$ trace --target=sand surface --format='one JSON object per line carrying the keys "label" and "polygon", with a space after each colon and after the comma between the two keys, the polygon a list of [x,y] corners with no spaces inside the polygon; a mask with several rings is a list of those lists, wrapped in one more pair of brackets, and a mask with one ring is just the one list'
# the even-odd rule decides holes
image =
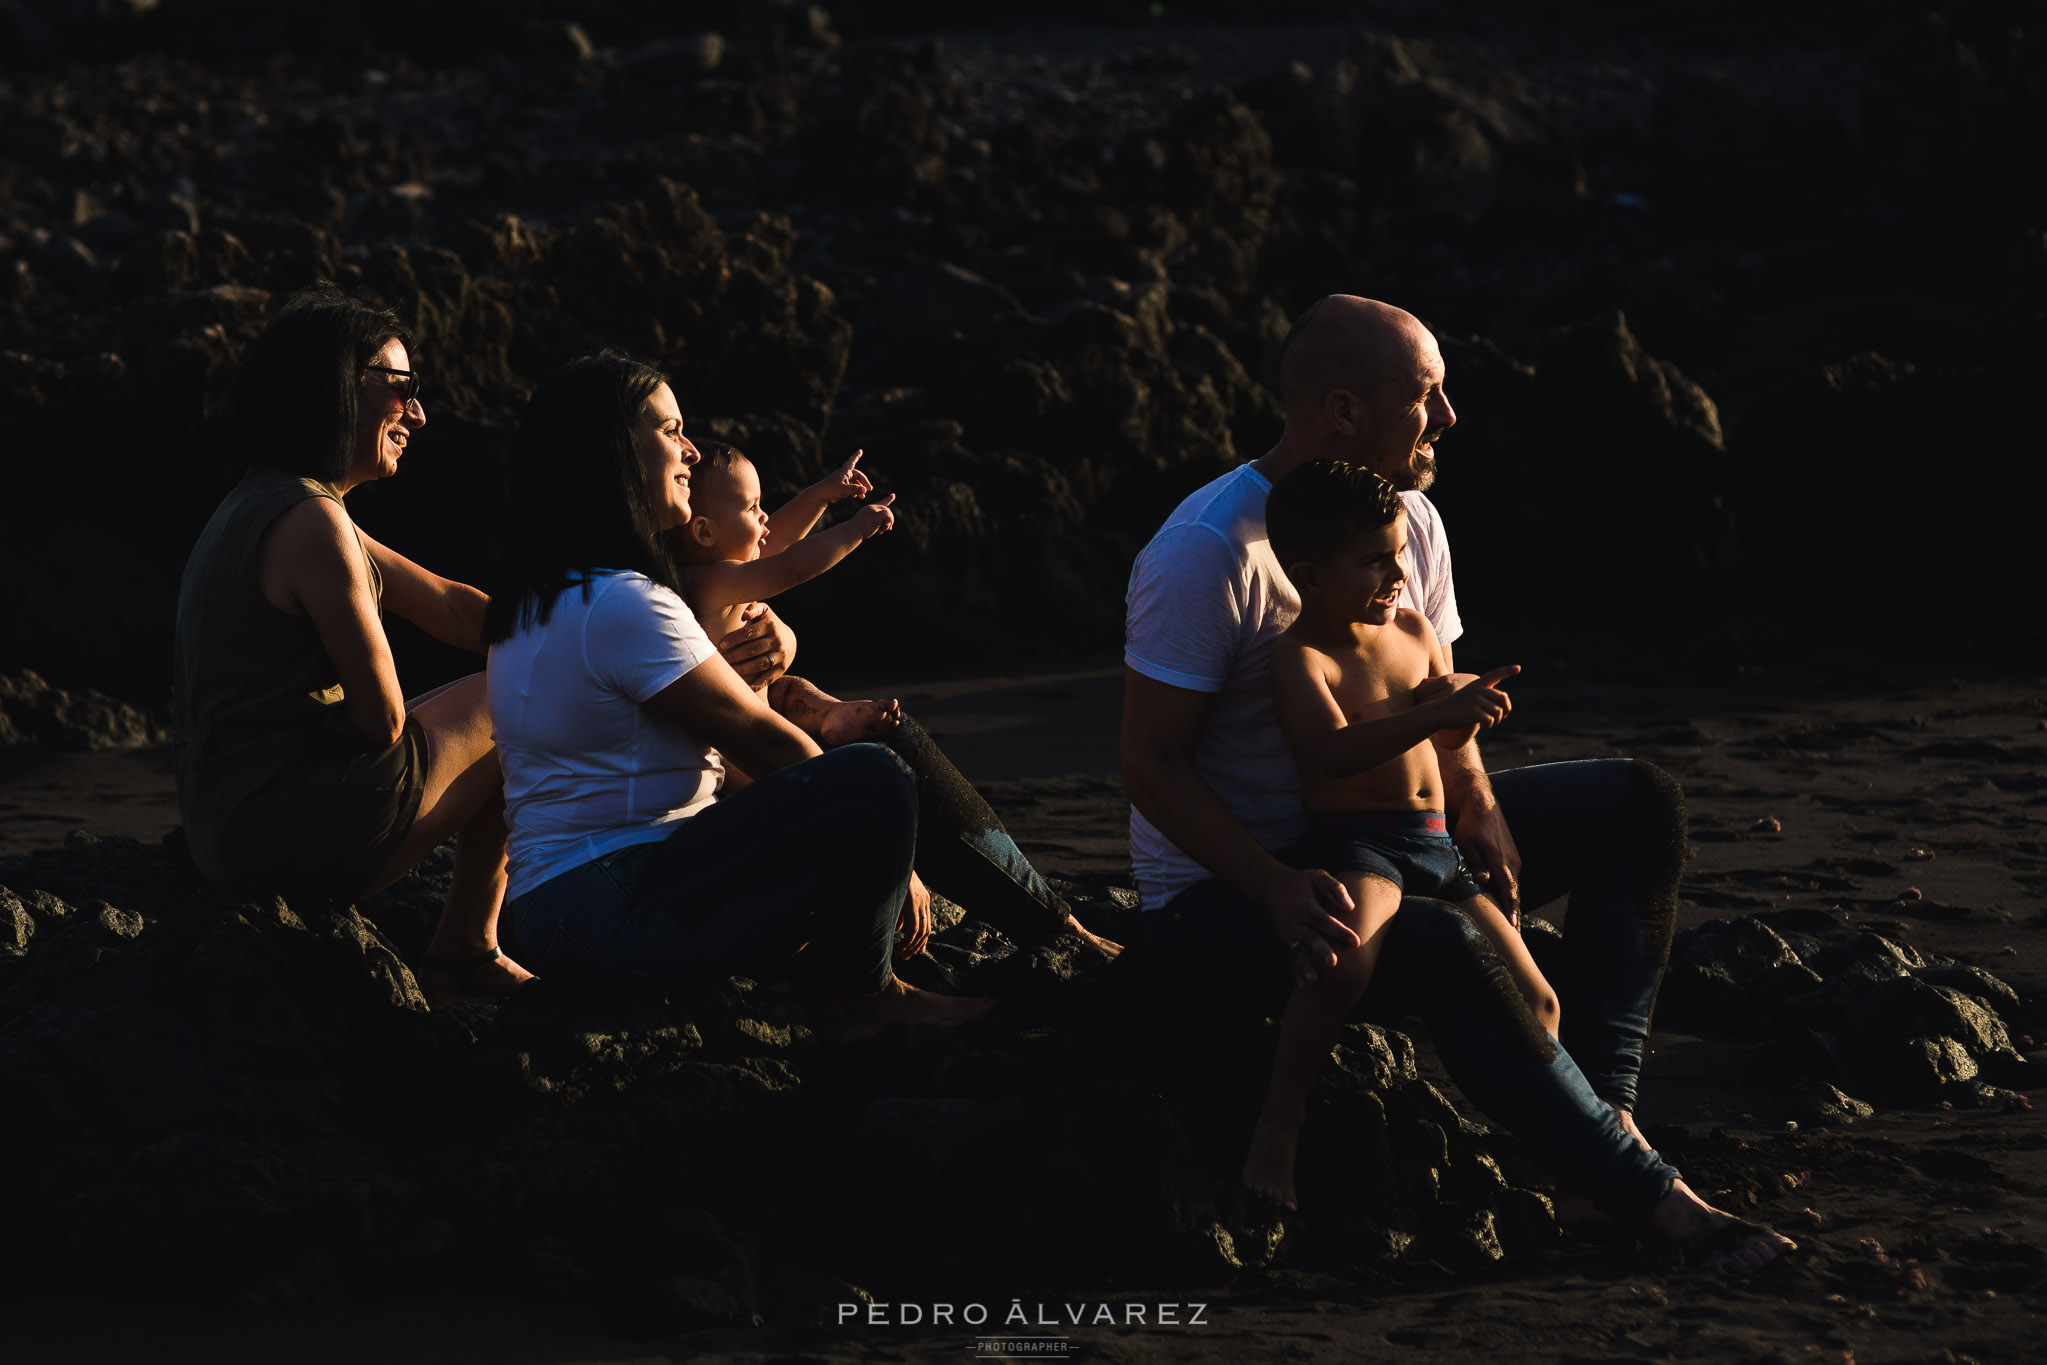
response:
{"label": "sand surface", "polygon": [[[1203,1326],[1014,1326],[1007,1333],[1095,1360],[1418,1359],[2035,1360],[2047,1248],[2047,1127],[2041,1109],[1885,1110],[1847,1126],[1790,1128],[1786,1092],[1748,1083],[1744,1038],[1658,1029],[1640,1117],[1702,1192],[1780,1226],[1805,1245],[1793,1266],[1738,1284],[1689,1275],[1645,1257],[1630,1243],[1591,1236],[1484,1271],[1364,1285],[1280,1270],[1209,1286],[1099,1285],[1067,1302],[1023,1305],[1031,1319],[1132,1303],[1207,1303]],[[1711,677],[1686,661],[1657,666],[1528,653],[1513,720],[1487,746],[1495,765],[1619,754],[1650,758],[1681,777],[1694,831],[1680,925],[1758,912],[1781,924],[1856,924],[1997,973],[2025,1002],[2012,1034],[2030,1055],[2047,968],[2041,930],[2047,881],[2047,688],[2022,660],[1965,664],[1939,651],[1908,661],[1867,650],[1832,652]],[[458,1295],[309,1305],[247,1316],[175,1303],[88,1295],[20,1308],[21,1359],[151,1359],[616,1361],[697,1358],[943,1360],[976,1354],[971,1328],[892,1325],[715,1333],[640,1344],[609,1341],[563,1311],[474,1287]],[[841,689],[902,695],[1050,873],[1109,872],[1124,867],[1124,810],[1115,768],[1120,666],[1099,656],[1020,674],[955,676]],[[0,854],[54,842],[75,826],[100,834],[161,835],[177,818],[163,754],[12,755],[0,769]],[[1012,1308],[1003,1286],[989,1285],[990,1336]]]}

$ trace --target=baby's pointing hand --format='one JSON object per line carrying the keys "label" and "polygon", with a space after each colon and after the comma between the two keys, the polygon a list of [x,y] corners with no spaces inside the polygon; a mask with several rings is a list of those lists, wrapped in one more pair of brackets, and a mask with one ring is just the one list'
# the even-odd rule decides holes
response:
{"label": "baby's pointing hand", "polygon": [[866,504],[853,514],[853,518],[862,528],[863,540],[893,528],[894,516],[890,506],[895,496],[892,492],[878,501]]}
{"label": "baby's pointing hand", "polygon": [[856,467],[864,451],[856,450],[848,460],[816,485],[825,495],[828,501],[835,501],[853,497],[865,497],[872,493],[873,487],[867,476]]}

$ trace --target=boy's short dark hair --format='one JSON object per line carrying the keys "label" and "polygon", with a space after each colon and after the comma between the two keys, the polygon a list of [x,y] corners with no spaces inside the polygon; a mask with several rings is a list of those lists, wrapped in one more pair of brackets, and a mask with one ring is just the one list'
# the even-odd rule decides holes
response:
{"label": "boy's short dark hair", "polygon": [[1298,563],[1327,564],[1356,535],[1388,525],[1404,510],[1400,496],[1390,483],[1362,466],[1339,460],[1316,460],[1303,465],[1280,480],[1269,496],[1266,509],[1268,539],[1281,568]]}

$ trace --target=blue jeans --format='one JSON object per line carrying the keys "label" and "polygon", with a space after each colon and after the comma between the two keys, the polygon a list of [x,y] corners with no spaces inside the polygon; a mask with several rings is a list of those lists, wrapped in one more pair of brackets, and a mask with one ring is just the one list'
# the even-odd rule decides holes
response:
{"label": "blue jeans", "polygon": [[[1563,1046],[1540,1029],[1477,926],[1452,905],[1428,898],[1405,898],[1391,923],[1363,1008],[1383,1016],[1408,1012],[1422,1017],[1448,1072],[1475,1105],[1518,1136],[1541,1161],[1617,1219],[1639,1227],[1677,1173],[1633,1142],[1602,1098],[1632,1108],[1649,1015],[1668,948],[1684,836],[1681,794],[1661,770],[1622,759],[1545,765],[1491,775],[1493,786],[1523,857],[1523,906],[1531,909],[1568,892],[1572,897],[1561,965],[1551,978],[1563,1005]],[[1193,885],[1143,918],[1143,945],[1164,972],[1213,1007],[1272,1015],[1282,1009],[1292,986],[1290,955],[1259,905],[1218,880]],[[1573,1061],[1578,1045],[1595,1059],[1590,1076]]]}
{"label": "blue jeans", "polygon": [[540,975],[613,984],[690,983],[746,972],[790,977],[819,992],[871,994],[891,981],[894,928],[904,903],[917,831],[916,780],[900,761],[878,744],[855,744],[772,773],[683,821],[664,840],[628,847],[562,873],[511,902],[507,909],[520,958]]}
{"label": "blue jeans", "polygon": [[1031,945],[1063,930],[1070,908],[1036,871],[978,792],[963,778],[921,725],[907,715],[884,741],[916,776],[918,785],[918,837],[914,867],[929,887],[1020,944]]}
{"label": "blue jeans", "polygon": [[1542,764],[1488,775],[1493,790],[1522,856],[1521,905],[1530,912],[1568,895],[1561,948],[1553,952],[1547,939],[1532,940],[1531,950],[1562,1003],[1561,1039],[1601,1097],[1633,1110],[1655,1000],[1674,931],[1677,891],[1687,843],[1686,813],[1679,785],[1656,765],[1624,758]]}
{"label": "blue jeans", "polygon": [[1408,896],[1425,897],[1460,903],[1482,894],[1451,837],[1442,812],[1382,812],[1310,813],[1303,837],[1281,860],[1296,868],[1318,868],[1332,873],[1365,872],[1388,882]]}

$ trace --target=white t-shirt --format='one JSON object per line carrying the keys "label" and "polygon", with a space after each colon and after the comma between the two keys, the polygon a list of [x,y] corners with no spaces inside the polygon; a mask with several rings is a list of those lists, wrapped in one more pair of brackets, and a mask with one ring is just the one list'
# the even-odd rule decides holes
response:
{"label": "white t-shirt", "polygon": [[[1125,663],[1143,677],[1216,697],[1195,755],[1196,768],[1261,846],[1277,852],[1293,844],[1303,827],[1298,772],[1277,724],[1268,675],[1271,643],[1299,614],[1299,598],[1272,554],[1266,534],[1265,505],[1272,484],[1250,463],[1200,488],[1176,509],[1136,560],[1128,590]],[[1402,604],[1423,611],[1446,644],[1461,636],[1447,542],[1435,506],[1419,492],[1405,492],[1409,544]],[[1172,843],[1133,807],[1130,824],[1132,858],[1142,906],[1154,910],[1186,888],[1214,874]]]}
{"label": "white t-shirt", "polygon": [[590,576],[589,601],[577,585],[559,594],[547,622],[490,647],[487,674],[493,733],[503,771],[510,838],[508,899],[524,894],[562,872],[624,847],[662,839],[682,820],[710,803],[722,785],[723,770],[715,754],[680,728],[646,710],[642,704],[717,652],[683,599],[638,573],[600,570]]}

